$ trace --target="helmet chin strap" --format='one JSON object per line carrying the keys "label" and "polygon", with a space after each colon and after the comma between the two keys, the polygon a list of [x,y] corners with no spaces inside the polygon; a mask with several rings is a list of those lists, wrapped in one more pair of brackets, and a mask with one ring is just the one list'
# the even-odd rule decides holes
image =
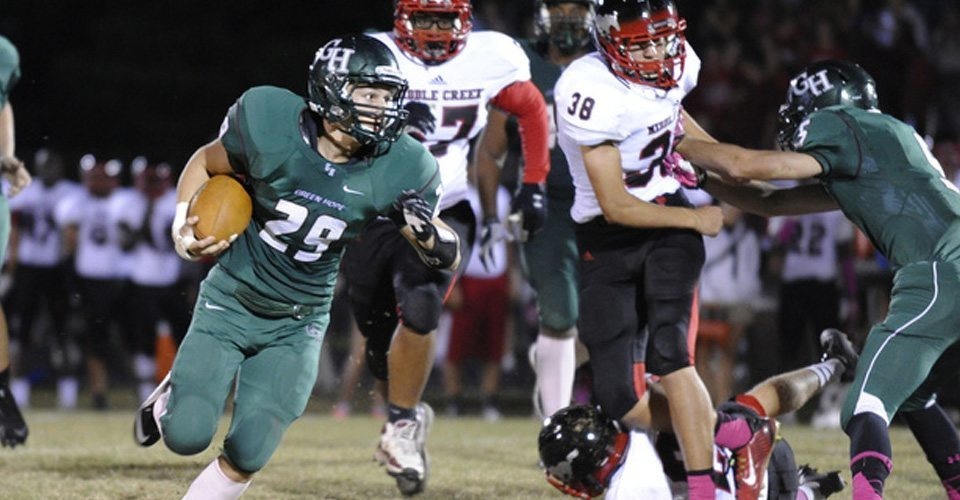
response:
{"label": "helmet chin strap", "polygon": [[342,122],[333,122],[325,118],[323,121],[323,127],[317,145],[317,150],[322,156],[328,160],[338,162],[345,161],[355,154],[363,145],[350,133],[349,127],[345,127]]}

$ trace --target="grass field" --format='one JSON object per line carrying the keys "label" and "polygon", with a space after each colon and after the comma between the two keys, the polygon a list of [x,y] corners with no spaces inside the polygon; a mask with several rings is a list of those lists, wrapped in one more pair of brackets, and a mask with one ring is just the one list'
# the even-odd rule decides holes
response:
{"label": "grass field", "polygon": [[[31,433],[26,447],[0,450],[1,499],[159,499],[180,498],[197,473],[215,457],[227,424],[224,420],[213,447],[193,457],[178,457],[160,444],[148,449],[139,448],[132,440],[132,411],[64,413],[44,410],[27,412]],[[258,476],[243,498],[258,499],[322,498],[327,499],[382,499],[399,497],[393,481],[371,459],[381,423],[365,415],[337,421],[312,410],[293,425],[270,463]],[[472,418],[448,419],[439,416],[427,443],[432,459],[432,471],[426,492],[419,499],[509,499],[563,498],[544,481],[536,464],[536,436],[540,424],[532,418],[513,417],[494,423]],[[895,470],[887,485],[887,499],[939,499],[944,497],[936,477],[905,428],[893,428]],[[822,470],[839,468],[848,483],[846,436],[837,430],[822,431],[800,426],[784,426],[782,432],[792,445],[800,463],[809,462]],[[849,488],[832,498],[850,498]]]}

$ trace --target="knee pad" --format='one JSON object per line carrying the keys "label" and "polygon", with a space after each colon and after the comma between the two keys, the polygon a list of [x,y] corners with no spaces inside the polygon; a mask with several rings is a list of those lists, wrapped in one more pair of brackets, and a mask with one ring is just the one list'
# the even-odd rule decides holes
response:
{"label": "knee pad", "polygon": [[178,402],[175,409],[171,408],[161,419],[164,443],[172,451],[180,455],[194,455],[207,449],[215,434],[221,410],[215,408],[202,398],[187,396]]}
{"label": "knee pad", "polygon": [[238,469],[246,473],[255,473],[264,467],[277,448],[285,431],[295,418],[285,415],[276,409],[270,409],[264,408],[245,414],[241,421],[234,423],[233,427],[224,442],[223,454]]}
{"label": "knee pad", "polygon": [[408,290],[403,293],[402,299],[398,300],[398,307],[403,325],[415,333],[422,335],[426,335],[436,330],[441,312],[443,296],[437,284],[433,283],[424,283]]}
{"label": "knee pad", "polygon": [[657,300],[650,310],[648,319],[649,337],[647,349],[647,366],[650,372],[659,375],[666,375],[683,368],[691,366],[691,359],[688,343],[688,333],[690,314],[689,305],[692,301],[692,296],[689,301],[685,300]]}
{"label": "knee pad", "polygon": [[351,290],[350,299],[350,304],[358,327],[365,338],[370,339],[385,337],[389,339],[396,328],[398,319],[395,304],[376,304],[374,300],[366,300],[371,295]]}

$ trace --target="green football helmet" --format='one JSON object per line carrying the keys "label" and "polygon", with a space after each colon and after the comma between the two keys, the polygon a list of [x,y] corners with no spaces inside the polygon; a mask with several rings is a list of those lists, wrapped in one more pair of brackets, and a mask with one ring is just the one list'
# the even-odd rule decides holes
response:
{"label": "green football helmet", "polygon": [[[562,55],[569,56],[588,48],[592,42],[592,33],[595,11],[596,0],[535,0],[534,9],[534,28],[539,43],[552,45],[556,47]],[[580,4],[588,8],[585,15],[561,16],[551,15],[549,8],[555,5],[564,3]]]}
{"label": "green football helmet", "polygon": [[794,150],[797,145],[797,130],[802,122],[813,112],[826,107],[837,105],[848,105],[863,109],[877,109],[878,103],[875,80],[860,66],[851,62],[840,60],[824,60],[810,64],[791,80],[787,93],[786,102],[779,108],[778,121],[777,142],[783,150]]}
{"label": "green football helmet", "polygon": [[[364,153],[370,157],[385,154],[402,133],[407,114],[401,103],[407,88],[407,82],[400,72],[397,61],[387,46],[372,37],[361,35],[332,39],[319,49],[309,69],[308,89],[310,108],[328,121],[340,125],[365,148]],[[356,86],[371,86],[387,88],[393,92],[393,99],[385,107],[354,102],[351,95]],[[372,119],[364,122],[361,117]]]}

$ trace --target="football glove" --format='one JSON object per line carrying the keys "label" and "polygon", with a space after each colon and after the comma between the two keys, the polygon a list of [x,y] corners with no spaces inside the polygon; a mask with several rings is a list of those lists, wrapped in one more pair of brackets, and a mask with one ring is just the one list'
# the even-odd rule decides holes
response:
{"label": "football glove", "polygon": [[428,105],[422,102],[416,101],[409,101],[403,106],[409,113],[405,129],[406,132],[420,142],[426,142],[426,136],[431,134],[435,131],[436,125],[436,119]]}
{"label": "football glove", "polygon": [[[459,239],[456,233],[442,227],[438,227],[433,224],[433,210],[429,203],[413,190],[406,190],[394,201],[394,208],[402,215],[404,225],[409,226],[417,242],[414,246],[422,261],[429,266],[438,269],[448,269],[456,262],[459,254]],[[433,237],[432,249],[424,246],[430,242]]]}
{"label": "football glove", "polygon": [[514,197],[511,208],[511,213],[515,215],[519,214],[521,222],[519,232],[516,236],[518,240],[522,242],[526,241],[543,227],[546,217],[547,201],[545,197],[543,188],[537,183],[523,183]]}
{"label": "football glove", "polygon": [[436,230],[432,223],[433,215],[432,208],[428,202],[413,190],[406,190],[394,201],[394,207],[402,214],[404,223],[411,228],[417,240],[422,242],[426,242],[436,234]]}
{"label": "football glove", "polygon": [[496,264],[494,254],[494,248],[496,243],[505,238],[505,231],[503,225],[496,216],[488,216],[483,221],[480,233],[480,252],[479,257],[483,266],[486,271],[491,271]]}
{"label": "football glove", "polygon": [[696,189],[700,187],[701,179],[699,174],[694,166],[677,152],[672,152],[665,157],[663,165],[666,172],[673,177],[684,187],[690,189]]}

